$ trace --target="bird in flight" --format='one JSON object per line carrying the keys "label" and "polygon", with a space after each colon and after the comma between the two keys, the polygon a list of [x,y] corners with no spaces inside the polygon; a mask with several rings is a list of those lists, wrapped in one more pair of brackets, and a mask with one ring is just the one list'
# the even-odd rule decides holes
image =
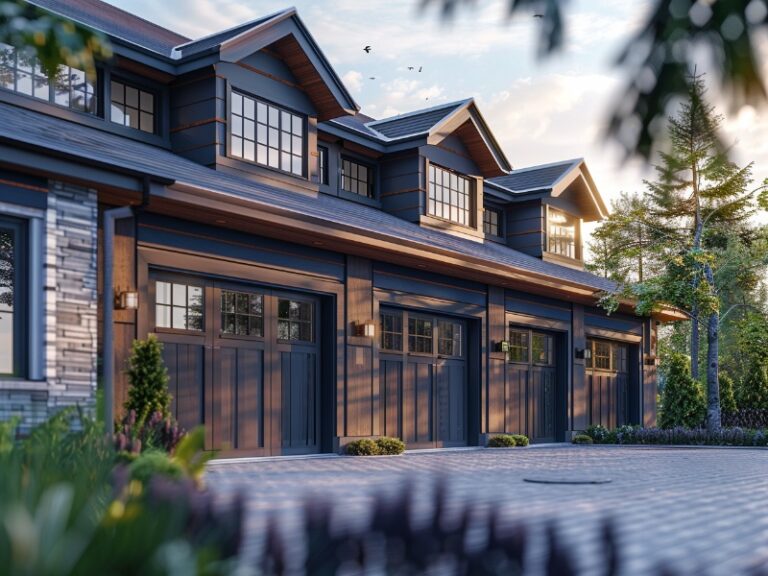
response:
{"label": "bird in flight", "polygon": [[369,45],[366,45],[363,49],[366,53],[370,53],[372,49],[373,48]]}
{"label": "bird in flight", "polygon": [[538,13],[533,15],[534,18],[543,18],[543,14],[538,14]]}
{"label": "bird in flight", "polygon": [[420,66],[418,70],[419,73],[423,72],[422,71],[422,66]]}
{"label": "bird in flight", "polygon": [[409,66],[406,68],[410,71],[414,70],[414,67],[413,66]]}
{"label": "bird in flight", "polygon": [[369,77],[370,80],[374,80],[377,78],[374,76]]}

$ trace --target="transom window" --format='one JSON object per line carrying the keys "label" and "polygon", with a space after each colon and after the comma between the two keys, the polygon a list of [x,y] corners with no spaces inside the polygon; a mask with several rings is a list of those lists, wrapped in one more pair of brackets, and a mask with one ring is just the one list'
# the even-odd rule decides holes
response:
{"label": "transom window", "polygon": [[623,344],[601,340],[587,340],[587,347],[592,353],[592,357],[586,359],[586,367],[601,370],[623,372],[627,372],[627,346]]}
{"label": "transom window", "polygon": [[373,168],[346,158],[342,162],[341,187],[343,190],[369,198],[373,198]]}
{"label": "transom window", "polygon": [[462,323],[445,320],[438,320],[438,354],[448,356],[463,356],[462,345]]}
{"label": "transom window", "polygon": [[123,82],[112,80],[110,86],[110,118],[112,122],[149,133],[155,133],[155,94]]}
{"label": "transom window", "polygon": [[278,299],[278,339],[288,341],[301,341],[310,342],[314,341],[313,324],[313,304],[309,302],[299,301],[287,299]]}
{"label": "transom window", "polygon": [[471,190],[471,184],[469,179],[434,165],[430,163],[429,168],[428,203],[428,214],[466,226],[472,225],[471,212],[472,207]]}
{"label": "transom window", "polygon": [[300,176],[304,174],[304,118],[262,101],[231,91],[230,133],[230,155]]}
{"label": "transom window", "polygon": [[96,101],[96,78],[88,75],[81,70],[67,66],[59,66],[52,84],[33,51],[16,49],[12,46],[0,42],[0,88],[31,96],[76,110],[94,114],[97,112]]}
{"label": "transom window", "polygon": [[320,184],[327,185],[329,184],[329,173],[328,158],[329,160],[328,148],[322,146],[318,146],[319,166],[319,178]]}
{"label": "transom window", "polygon": [[199,286],[163,281],[156,281],[156,327],[195,331],[203,331],[203,288]]}
{"label": "transom window", "polygon": [[411,316],[408,320],[408,340],[409,351],[413,353],[425,353],[429,354],[433,353],[433,324],[431,319],[420,318]]}
{"label": "transom window", "polygon": [[23,339],[26,335],[24,328],[24,312],[23,307],[24,289],[22,285],[23,275],[22,258],[24,258],[23,237],[24,228],[20,222],[0,219],[0,374],[8,376],[20,376],[22,371],[21,360],[21,353],[23,346]]}
{"label": "transom window", "polygon": [[548,251],[552,253],[557,254],[571,258],[578,258],[577,243],[577,233],[578,219],[571,215],[559,210],[548,207]]}
{"label": "transom window", "polygon": [[245,336],[255,336],[262,337],[264,330],[264,295],[258,294],[222,290],[221,295],[222,325],[222,334]]}
{"label": "transom window", "polygon": [[484,233],[496,236],[501,236],[501,213],[499,210],[486,208],[483,212],[483,227]]}
{"label": "transom window", "polygon": [[403,351],[403,321],[402,314],[385,312],[381,314],[381,346],[383,350]]}
{"label": "transom window", "polygon": [[510,329],[509,338],[509,348],[508,357],[509,361],[514,362],[529,363],[529,332],[527,331]]}

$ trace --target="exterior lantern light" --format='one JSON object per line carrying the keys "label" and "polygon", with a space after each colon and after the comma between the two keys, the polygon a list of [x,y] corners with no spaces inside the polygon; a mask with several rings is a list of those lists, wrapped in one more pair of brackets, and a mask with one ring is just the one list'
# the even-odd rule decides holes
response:
{"label": "exterior lantern light", "polygon": [[124,310],[138,310],[138,300],[139,302],[138,292],[134,291],[121,291],[118,296],[118,302],[116,308]]}
{"label": "exterior lantern light", "polygon": [[355,323],[355,335],[357,336],[373,338],[375,337],[375,324],[371,321],[363,323]]}

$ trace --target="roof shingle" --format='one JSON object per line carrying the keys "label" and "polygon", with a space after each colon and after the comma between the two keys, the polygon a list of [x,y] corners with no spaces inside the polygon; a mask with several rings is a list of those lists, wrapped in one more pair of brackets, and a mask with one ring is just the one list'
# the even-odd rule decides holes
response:
{"label": "roof shingle", "polygon": [[488,179],[492,182],[509,190],[519,192],[537,190],[550,190],[558,180],[582,160],[576,159],[557,163],[531,167],[515,170],[506,175]]}
{"label": "roof shingle", "polygon": [[426,109],[366,123],[367,127],[391,139],[399,138],[426,133],[434,126],[457,109],[466,104],[467,100],[458,101]]}

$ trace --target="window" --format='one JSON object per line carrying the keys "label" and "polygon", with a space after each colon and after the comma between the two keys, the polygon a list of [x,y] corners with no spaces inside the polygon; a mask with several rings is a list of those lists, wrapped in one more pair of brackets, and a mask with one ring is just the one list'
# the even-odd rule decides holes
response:
{"label": "window", "polygon": [[239,93],[231,91],[230,110],[230,155],[300,176],[304,174],[304,118],[285,110]]}
{"label": "window", "polygon": [[483,212],[483,229],[484,233],[496,236],[501,236],[501,212],[498,210],[485,208]]}
{"label": "window", "polygon": [[81,70],[66,66],[59,66],[52,85],[33,51],[18,50],[9,45],[0,43],[0,88],[31,96],[76,110],[95,114],[97,110],[96,105],[96,78],[88,75]]}
{"label": "window", "polygon": [[510,362],[529,363],[529,332],[527,331],[510,329],[509,338],[509,354],[508,358]]}
{"label": "window", "polygon": [[222,333],[231,335],[263,337],[263,295],[222,290],[221,295],[222,325]]}
{"label": "window", "polygon": [[466,226],[472,225],[471,212],[471,184],[468,178],[430,164],[429,169],[428,214]]}
{"label": "window", "polygon": [[319,180],[320,184],[327,185],[329,184],[329,178],[328,155],[328,148],[321,146],[318,147],[319,159]]}
{"label": "window", "polygon": [[412,353],[425,353],[429,354],[433,353],[433,325],[431,320],[411,316],[408,320],[409,350]]}
{"label": "window", "polygon": [[602,341],[593,341],[592,344],[593,348],[592,359],[592,366],[597,369],[602,370],[611,370],[611,347],[610,343]]}
{"label": "window", "polygon": [[155,133],[155,94],[118,81],[112,80],[111,85],[111,95],[110,118],[112,122],[135,129],[150,133]]}
{"label": "window", "polygon": [[538,333],[533,333],[531,338],[532,360],[534,364],[545,365],[553,365],[553,339],[550,335]]}
{"label": "window", "polygon": [[287,299],[278,299],[278,340],[311,342],[314,340],[313,329],[313,305],[309,302],[296,301]]}
{"label": "window", "polygon": [[156,285],[156,327],[195,331],[203,331],[203,287],[172,282],[158,281]]}
{"label": "window", "polygon": [[23,245],[24,226],[18,221],[0,219],[0,374],[8,376],[20,376],[22,372],[22,358],[23,340],[26,334],[24,319],[24,278],[22,262],[25,253]]}
{"label": "window", "polygon": [[587,358],[585,362],[587,367],[599,370],[606,370],[618,372],[626,372],[628,368],[627,359],[628,350],[626,345],[618,343],[599,340],[587,340],[587,349],[592,350],[592,358]]}
{"label": "window", "polygon": [[387,312],[381,314],[381,344],[382,350],[402,351],[403,345],[403,320],[401,314]]}
{"label": "window", "polygon": [[578,220],[571,215],[559,210],[548,207],[548,251],[552,253],[572,258],[578,258],[576,240]]}
{"label": "window", "polygon": [[372,168],[348,159],[342,159],[342,165],[341,188],[346,191],[366,197],[373,198],[373,182],[372,180],[373,172]]}
{"label": "window", "polygon": [[438,323],[438,354],[448,356],[462,356],[462,323],[441,320]]}

